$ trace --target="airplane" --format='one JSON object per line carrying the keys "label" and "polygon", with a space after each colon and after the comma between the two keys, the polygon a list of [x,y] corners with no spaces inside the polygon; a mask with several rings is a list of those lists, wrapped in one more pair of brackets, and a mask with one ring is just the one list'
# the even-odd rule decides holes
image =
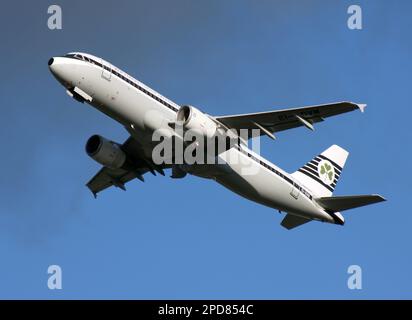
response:
{"label": "airplane", "polygon": [[[86,185],[96,197],[99,192],[112,186],[125,190],[125,184],[136,178],[143,181],[146,173],[165,175],[164,169],[172,169],[171,177],[177,179],[182,178],[189,174],[213,180],[243,197],[286,214],[281,223],[284,228],[292,229],[314,220],[344,226],[345,220],[341,211],[385,201],[379,194],[339,196],[332,195],[341,174],[349,153],[338,145],[333,145],[313,158],[296,171],[290,174],[278,167],[249,148],[247,144],[248,137],[240,138],[225,149],[212,155],[219,160],[216,164],[158,163],[153,159],[153,152],[160,142],[153,139],[153,134],[159,130],[170,137],[184,139],[175,133],[176,125],[185,130],[194,130],[202,135],[206,139],[213,139],[217,134],[230,136],[229,132],[238,132],[243,129],[249,132],[258,130],[259,134],[275,139],[275,133],[302,126],[314,131],[314,124],[323,121],[329,117],[356,110],[363,112],[366,105],[349,102],[341,102],[264,112],[234,115],[214,116],[209,115],[192,106],[185,105],[180,106],[103,59],[87,53],[73,52],[67,54],[50,58],[48,62],[49,70],[61,85],[65,87],[67,94],[79,102],[87,103],[123,125],[130,135],[123,144],[114,142],[99,135],[94,135],[89,138],[85,147],[87,154],[102,166],[98,172]],[[254,168],[253,174],[245,174],[245,168]],[[174,156],[179,152],[175,147]],[[230,161],[238,158],[242,161]],[[185,143],[184,148],[190,147]]]}

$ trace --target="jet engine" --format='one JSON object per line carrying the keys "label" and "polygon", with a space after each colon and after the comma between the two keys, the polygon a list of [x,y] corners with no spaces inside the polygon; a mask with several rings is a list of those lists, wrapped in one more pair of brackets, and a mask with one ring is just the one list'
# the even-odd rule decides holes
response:
{"label": "jet engine", "polygon": [[[176,125],[183,127],[185,144],[188,148],[189,145],[193,146],[195,150],[200,150],[199,139],[194,142],[193,137],[199,138],[197,137],[203,137],[203,149],[204,147],[203,155],[215,156],[229,149],[238,142],[238,137],[236,133],[226,129],[224,126],[215,121],[207,115],[196,108],[192,106],[183,106],[177,111],[176,121]],[[188,132],[192,133],[187,137]]]}
{"label": "jet engine", "polygon": [[205,114],[196,108],[192,106],[183,106],[178,110],[177,117],[177,123],[182,125],[185,131],[188,130],[193,131],[196,135],[200,135],[208,139],[214,138],[217,134],[218,128],[216,123]]}
{"label": "jet engine", "polygon": [[88,140],[85,147],[87,154],[93,159],[97,162],[107,167],[116,169],[120,168],[124,166],[126,162],[126,155],[118,143],[109,140],[99,135],[92,135]]}

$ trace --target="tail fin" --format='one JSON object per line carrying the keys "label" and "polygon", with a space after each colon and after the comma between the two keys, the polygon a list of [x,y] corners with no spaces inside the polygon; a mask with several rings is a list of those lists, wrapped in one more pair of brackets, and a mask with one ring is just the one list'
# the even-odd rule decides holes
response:
{"label": "tail fin", "polygon": [[292,176],[301,182],[308,188],[319,196],[331,196],[335,188],[349,153],[342,148],[336,145],[333,145],[307,163],[297,171],[291,174]]}

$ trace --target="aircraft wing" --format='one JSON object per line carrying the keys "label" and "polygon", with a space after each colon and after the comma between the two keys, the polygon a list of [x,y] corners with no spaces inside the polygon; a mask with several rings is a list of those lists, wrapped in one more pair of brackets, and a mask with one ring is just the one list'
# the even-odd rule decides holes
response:
{"label": "aircraft wing", "polygon": [[335,103],[296,108],[264,112],[214,117],[215,119],[230,128],[237,129],[260,129],[261,134],[265,134],[272,138],[275,138],[273,133],[297,127],[304,126],[312,130],[314,130],[313,124],[324,120],[325,118],[359,109],[363,112],[366,105],[349,102],[339,102]]}
{"label": "aircraft wing", "polygon": [[114,186],[119,188],[125,191],[125,184],[136,177],[140,180],[144,182],[143,175],[150,171],[154,176],[156,171],[157,172],[164,176],[163,167],[156,165],[149,159],[144,158],[138,142],[130,136],[122,145],[122,149],[134,165],[133,170],[117,169],[102,167],[99,171],[86,185],[91,191],[95,197],[96,197],[99,192],[109,187]]}

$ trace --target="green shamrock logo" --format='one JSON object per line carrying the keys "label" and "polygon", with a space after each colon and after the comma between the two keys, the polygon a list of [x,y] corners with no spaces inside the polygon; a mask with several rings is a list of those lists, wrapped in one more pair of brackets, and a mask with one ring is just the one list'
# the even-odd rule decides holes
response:
{"label": "green shamrock logo", "polygon": [[319,165],[319,175],[324,183],[328,184],[328,185],[332,183],[334,179],[334,169],[332,165],[329,161],[322,161]]}

